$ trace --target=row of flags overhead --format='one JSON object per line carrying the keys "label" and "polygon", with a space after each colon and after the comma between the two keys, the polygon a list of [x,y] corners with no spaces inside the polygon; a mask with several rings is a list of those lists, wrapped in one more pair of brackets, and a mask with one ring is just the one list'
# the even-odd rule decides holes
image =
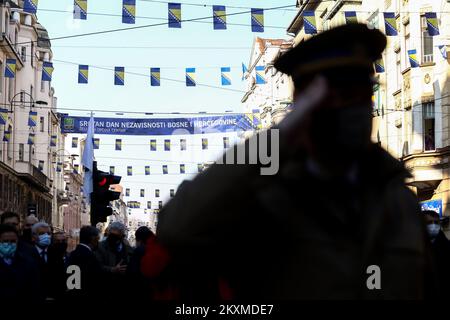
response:
{"label": "row of flags overhead", "polygon": [[[127,207],[130,209],[141,209],[141,202],[137,201],[128,201],[127,203]],[[152,203],[151,201],[147,201],[147,209],[152,209]],[[163,203],[164,202],[160,201],[158,203],[158,209],[162,209],[163,205]],[[148,213],[145,211],[144,209],[144,213]]]}
{"label": "row of flags overhead", "polygon": [[[129,189],[131,188],[126,188],[125,191],[125,197],[130,197],[131,190]],[[155,189],[155,197],[160,197],[160,189]],[[141,197],[145,197],[142,194],[146,193],[144,189],[140,189],[140,191]],[[174,189],[170,189],[170,193],[171,195],[174,194]]]}
{"label": "row of flags overhead", "polygon": [[[6,59],[6,61],[4,73],[4,77],[9,78],[15,78],[16,75],[17,61],[16,59]],[[54,69],[53,64],[52,62],[44,61],[43,63],[41,80],[44,81],[52,81],[52,76]]]}
{"label": "row of flags overhead", "polygon": [[[179,164],[179,170],[178,172],[173,174],[194,174],[186,172],[186,164],[181,163],[183,164]],[[151,170],[151,166],[147,165],[148,166],[144,166],[144,173],[146,176],[155,175],[155,171]],[[161,165],[162,171],[161,171],[163,175],[169,174],[169,169],[168,165]],[[202,163],[198,163],[196,167],[197,169],[197,173],[200,173],[204,171],[204,166]],[[133,166],[127,166],[127,176],[133,176]],[[116,173],[116,167],[114,166],[110,166],[109,169],[109,173],[113,175]],[[160,173],[156,174],[157,175]]]}
{"label": "row of flags overhead", "polygon": [[[122,139],[115,139],[115,151],[122,151]],[[164,139],[164,151],[171,151],[171,139]],[[202,138],[201,146],[203,150],[207,150],[209,146],[209,142],[208,138]],[[150,151],[157,151],[157,140],[153,138],[150,142]],[[186,139],[180,139],[180,150],[183,151],[187,150],[187,143]],[[230,141],[229,137],[223,137],[223,148],[226,149],[230,147]],[[78,137],[72,137],[71,146],[73,148],[78,148],[79,141]],[[93,138],[93,145],[94,149],[100,149],[100,138]],[[51,136],[50,145],[52,147],[56,147],[57,139],[56,134],[55,136]],[[257,115],[252,115],[253,117],[257,117]]]}
{"label": "row of flags overhead", "polygon": [[[231,67],[220,67],[220,77],[221,85],[226,86],[232,85],[231,72]],[[125,67],[114,67],[114,85],[121,86],[125,86]],[[196,78],[196,68],[185,68],[185,81],[187,87],[194,87],[197,85]],[[89,65],[79,65],[78,72],[78,84],[88,84],[89,80]],[[150,85],[156,87],[161,86],[161,68],[150,68]],[[265,66],[256,66],[255,70],[256,74],[256,84],[266,84],[265,73]],[[243,73],[243,79],[246,72],[248,72],[247,68],[243,63],[242,67]]]}
{"label": "row of flags overhead", "polygon": [[[212,10],[213,30],[227,30],[227,19],[226,6],[220,5],[213,5]],[[182,3],[168,3],[168,28],[182,28]],[[136,0],[122,0],[122,23],[127,24],[136,24]],[[264,9],[258,8],[252,8],[250,13],[251,15],[251,28],[252,32],[264,32]],[[87,20],[88,14],[88,0],[74,0],[73,18],[80,20]],[[38,0],[24,0],[24,11],[29,13],[36,14],[38,7]]]}

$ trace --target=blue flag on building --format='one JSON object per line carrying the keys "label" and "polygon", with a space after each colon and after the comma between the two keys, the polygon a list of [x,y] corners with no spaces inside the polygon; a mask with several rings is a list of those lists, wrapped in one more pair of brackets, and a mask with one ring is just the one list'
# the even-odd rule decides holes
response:
{"label": "blue flag on building", "polygon": [[358,23],[357,15],[356,11],[347,11],[345,12],[344,12],[346,24],[357,23]]}
{"label": "blue flag on building", "polygon": [[72,148],[77,148],[78,146],[78,139],[77,137],[73,137],[72,140]]}
{"label": "blue flag on building", "polygon": [[120,139],[116,139],[115,142],[115,150],[117,151],[121,151],[122,149],[122,140]]}
{"label": "blue flag on building", "polygon": [[160,68],[151,68],[150,72],[151,82],[151,86],[160,86]]}
{"label": "blue flag on building", "polygon": [[186,86],[191,87],[195,87],[196,85],[195,77],[196,69],[194,68],[186,68]]}
{"label": "blue flag on building", "polygon": [[304,11],[303,16],[304,28],[305,34],[317,34],[317,26],[315,16],[315,12],[313,11]]}
{"label": "blue flag on building", "polygon": [[213,8],[213,18],[214,30],[223,30],[227,29],[226,16],[226,7],[224,6],[218,5],[214,5]]}
{"label": "blue flag on building", "polygon": [[181,28],[181,4],[179,3],[168,3],[168,24],[169,28]]}
{"label": "blue flag on building", "polygon": [[16,70],[16,59],[6,59],[6,62],[4,76],[7,78],[15,78]]}
{"label": "blue flag on building", "polygon": [[36,127],[37,123],[37,112],[33,111],[31,111],[29,112],[28,125],[30,127]]}
{"label": "blue flag on building", "polygon": [[394,12],[384,12],[385,28],[385,32],[387,36],[397,36],[398,34],[396,17]]}
{"label": "blue flag on building", "polygon": [[252,8],[251,11],[251,22],[252,32],[264,32],[264,9]]}
{"label": "blue flag on building", "polygon": [[163,173],[164,175],[168,174],[168,166],[167,165],[163,165],[162,167]]}
{"label": "blue flag on building", "polygon": [[141,189],[140,192],[140,197],[145,197],[145,189]]}
{"label": "blue flag on building", "polygon": [[185,164],[180,164],[180,174],[185,174]]}
{"label": "blue flag on building", "polygon": [[120,86],[124,86],[124,81],[125,71],[124,67],[115,67],[114,78],[114,84]]}
{"label": "blue flag on building", "polygon": [[408,55],[411,67],[412,68],[416,68],[420,66],[419,59],[418,61],[417,54],[417,50],[415,49],[411,50],[408,50]]}
{"label": "blue flag on building", "polygon": [[74,0],[74,8],[73,17],[74,19],[87,20],[87,0]]}
{"label": "blue flag on building", "polygon": [[79,165],[78,164],[74,164],[73,168],[73,172],[74,174],[78,174],[79,172]]}
{"label": "blue flag on building", "polygon": [[150,140],[150,150],[153,151],[157,151],[157,147],[156,140]]}
{"label": "blue flag on building", "polygon": [[35,141],[35,134],[33,133],[29,133],[28,140],[28,145],[34,145]]}
{"label": "blue flag on building", "polygon": [[187,146],[186,139],[180,139],[180,149],[181,151],[185,151],[187,148]]}
{"label": "blue flag on building", "polygon": [[170,151],[171,149],[171,144],[170,140],[164,140],[164,150],[166,151]]}
{"label": "blue flag on building", "polygon": [[151,171],[150,173],[150,166],[145,166],[145,175],[150,175]]}
{"label": "blue flag on building", "polygon": [[78,79],[78,83],[81,84],[87,84],[88,82],[89,66],[87,65],[79,65]]}
{"label": "blue flag on building", "polygon": [[23,9],[24,11],[32,14],[36,14],[38,5],[38,0],[24,0]]}
{"label": "blue flag on building", "polygon": [[4,133],[3,138],[3,142],[9,142],[11,138],[11,132],[7,130],[5,130]]}
{"label": "blue flag on building", "polygon": [[263,66],[257,66],[255,67],[256,77],[256,84],[264,84],[266,83],[265,76],[265,67]]}
{"label": "blue flag on building", "polygon": [[132,176],[133,173],[132,166],[128,166],[127,169],[127,174],[128,176]]}
{"label": "blue flag on building", "polygon": [[56,172],[62,172],[62,168],[63,166],[62,162],[58,162],[56,166]]}
{"label": "blue flag on building", "polygon": [[94,138],[93,143],[93,148],[95,149],[99,149],[100,143],[100,139],[98,138]]}
{"label": "blue flag on building", "polygon": [[54,70],[52,62],[43,62],[42,73],[42,81],[52,81],[52,74]]}
{"label": "blue flag on building", "polygon": [[8,109],[6,109],[0,108],[0,125],[6,125],[8,117]]}
{"label": "blue flag on building", "polygon": [[128,197],[130,196],[130,190],[128,187],[125,192],[125,196]]}
{"label": "blue flag on building", "polygon": [[437,36],[440,34],[439,29],[437,16],[436,12],[426,12],[425,15],[427,23],[427,27],[429,35],[432,36]]}
{"label": "blue flag on building", "polygon": [[109,173],[113,175],[115,174],[115,167],[114,166],[110,166],[109,169]]}
{"label": "blue flag on building", "polygon": [[231,76],[230,78],[231,68],[229,67],[222,67],[221,70],[221,83],[223,86],[227,86],[231,85]]}
{"label": "blue flag on building", "polygon": [[208,148],[208,140],[207,138],[203,138],[202,141],[202,150],[207,150]]}
{"label": "blue flag on building", "polygon": [[57,135],[51,135],[50,142],[50,147],[56,147],[57,143]]}
{"label": "blue flag on building", "polygon": [[123,0],[122,13],[122,23],[129,24],[135,24],[136,10],[136,0]]}
{"label": "blue flag on building", "polygon": [[223,145],[224,149],[226,149],[230,147],[230,142],[228,137],[223,137]]}
{"label": "blue flag on building", "polygon": [[384,63],[382,58],[376,61],[375,62],[375,67],[376,73],[384,73],[385,71]]}

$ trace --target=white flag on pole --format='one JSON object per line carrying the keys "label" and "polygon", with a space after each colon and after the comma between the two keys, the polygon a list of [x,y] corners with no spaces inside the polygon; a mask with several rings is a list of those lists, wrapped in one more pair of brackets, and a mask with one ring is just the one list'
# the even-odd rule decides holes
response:
{"label": "white flag on pole", "polygon": [[94,120],[92,112],[91,116],[89,121],[87,135],[85,144],[82,158],[81,163],[85,168],[84,180],[83,187],[83,191],[85,196],[88,203],[90,203],[90,193],[93,192],[93,173],[94,151],[93,141],[94,139]]}

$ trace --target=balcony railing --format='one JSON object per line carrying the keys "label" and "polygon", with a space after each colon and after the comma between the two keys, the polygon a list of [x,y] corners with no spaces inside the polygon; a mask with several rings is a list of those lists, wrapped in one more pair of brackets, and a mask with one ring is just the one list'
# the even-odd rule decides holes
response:
{"label": "balcony railing", "polygon": [[432,63],[433,61],[433,54],[425,54],[424,56],[423,54],[422,61],[424,63]]}
{"label": "balcony railing", "polygon": [[16,162],[16,168],[15,168],[19,175],[23,176],[24,178],[28,179],[32,182],[39,184],[46,190],[48,189],[49,191],[49,185],[50,181],[47,176],[36,167],[33,165],[27,162]]}

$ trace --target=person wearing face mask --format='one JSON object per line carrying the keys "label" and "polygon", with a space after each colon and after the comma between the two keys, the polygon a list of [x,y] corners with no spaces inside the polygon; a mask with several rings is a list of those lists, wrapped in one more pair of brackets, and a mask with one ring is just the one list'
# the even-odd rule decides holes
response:
{"label": "person wearing face mask", "polygon": [[7,224],[0,224],[0,300],[4,306],[8,306],[8,303],[12,303],[20,301],[29,301],[30,296],[35,298],[29,303],[36,303],[43,302],[39,299],[41,291],[41,282],[37,264],[31,257],[17,250],[19,235],[15,227]]}
{"label": "person wearing face mask", "polygon": [[[121,222],[113,222],[108,227],[108,234],[107,238],[99,243],[98,249],[96,252],[97,257],[104,270],[107,274],[109,279],[108,284],[116,288],[126,288],[126,272],[128,263],[133,251],[125,239],[126,228]],[[109,293],[111,293],[116,290],[105,290]]]}
{"label": "person wearing face mask", "polygon": [[[309,38],[278,57],[274,62],[274,69],[291,77],[294,85],[294,102],[290,112],[280,123],[268,130],[269,150],[279,156],[279,170],[266,176],[261,169],[268,166],[261,160],[255,164],[227,164],[216,163],[194,178],[190,185],[176,194],[160,212],[156,234],[160,244],[165,247],[182,275],[194,285],[188,288],[190,299],[201,301],[204,297],[214,298],[214,279],[224,279],[234,299],[284,300],[307,299],[424,299],[426,247],[425,230],[420,218],[420,209],[417,198],[404,183],[410,175],[401,163],[378,145],[371,142],[373,86],[377,83],[374,65],[386,47],[386,37],[378,30],[356,23],[336,27]],[[223,158],[236,160],[236,153],[244,150],[247,157],[260,153],[265,131],[250,138],[250,143],[232,148]],[[380,267],[381,288],[368,286],[369,272],[374,266]]]}
{"label": "person wearing face mask", "polygon": [[53,299],[50,296],[50,286],[52,277],[49,266],[49,258],[48,249],[51,243],[51,232],[50,227],[47,223],[43,222],[38,222],[31,227],[32,234],[32,238],[35,248],[37,254],[39,267],[41,274],[41,278],[43,282],[45,289],[43,292],[44,296],[48,299]]}
{"label": "person wearing face mask", "polygon": [[441,220],[439,214],[431,210],[424,210],[423,213],[426,225],[428,237],[429,237],[431,249],[431,263],[433,275],[433,288],[431,289],[430,295],[436,299],[445,300],[450,298],[450,293],[447,291],[450,286],[450,278],[448,275],[450,268],[450,242],[445,235],[441,228]]}

